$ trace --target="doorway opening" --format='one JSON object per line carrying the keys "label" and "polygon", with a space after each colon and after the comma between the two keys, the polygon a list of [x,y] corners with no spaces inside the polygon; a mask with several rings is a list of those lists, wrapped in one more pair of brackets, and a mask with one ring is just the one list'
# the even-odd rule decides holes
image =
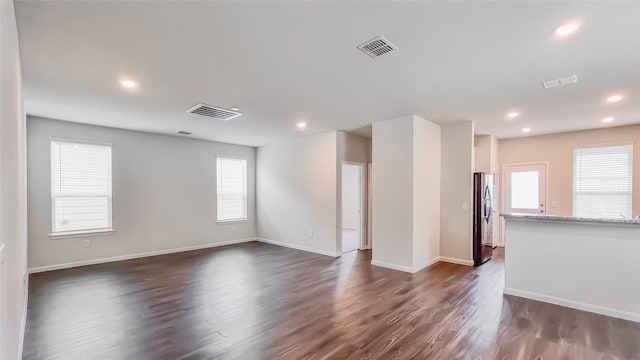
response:
{"label": "doorway opening", "polygon": [[363,236],[363,229],[364,177],[364,164],[342,162],[341,181],[342,188],[341,195],[341,227],[342,253],[352,252],[360,249],[364,249]]}

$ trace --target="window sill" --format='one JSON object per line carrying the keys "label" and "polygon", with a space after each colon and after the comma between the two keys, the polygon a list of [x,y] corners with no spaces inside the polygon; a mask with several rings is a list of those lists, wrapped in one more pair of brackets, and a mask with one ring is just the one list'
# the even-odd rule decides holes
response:
{"label": "window sill", "polygon": [[248,223],[248,218],[244,218],[246,219],[240,219],[224,220],[220,220],[216,221],[216,224],[224,225],[225,224],[231,224],[244,223]]}
{"label": "window sill", "polygon": [[53,240],[69,238],[90,237],[100,236],[111,235],[116,231],[112,229],[105,229],[103,230],[80,231],[74,232],[65,232],[55,233],[49,234],[49,238]]}

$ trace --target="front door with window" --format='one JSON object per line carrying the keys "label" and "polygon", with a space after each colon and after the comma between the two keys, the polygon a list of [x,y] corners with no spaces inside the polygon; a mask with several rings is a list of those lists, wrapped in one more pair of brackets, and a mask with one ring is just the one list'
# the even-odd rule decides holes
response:
{"label": "front door with window", "polygon": [[525,213],[546,214],[546,164],[532,164],[530,165],[514,165],[504,166],[505,213]]}

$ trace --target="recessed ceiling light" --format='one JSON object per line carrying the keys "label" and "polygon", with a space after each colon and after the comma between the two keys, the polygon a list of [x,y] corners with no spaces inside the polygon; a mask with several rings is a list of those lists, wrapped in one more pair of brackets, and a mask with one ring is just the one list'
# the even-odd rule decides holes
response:
{"label": "recessed ceiling light", "polygon": [[530,129],[532,128],[526,127],[522,129],[522,132],[527,133],[528,133],[532,130]]}
{"label": "recessed ceiling light", "polygon": [[238,107],[234,107],[236,106],[228,108],[233,111],[240,111],[240,108]]}
{"label": "recessed ceiling light", "polygon": [[510,119],[514,119],[518,117],[519,115],[519,113],[517,112],[509,112],[507,115],[508,118]]}
{"label": "recessed ceiling light", "polygon": [[300,130],[305,130],[307,126],[306,122],[302,121],[298,121],[296,124],[296,127]]}
{"label": "recessed ceiling light", "polygon": [[560,25],[553,29],[553,34],[558,37],[564,37],[569,35],[575,32],[579,27],[579,23],[575,22],[568,22]]}
{"label": "recessed ceiling light", "polygon": [[602,122],[605,123],[610,123],[614,121],[616,119],[613,117],[606,117],[602,119]]}
{"label": "recessed ceiling light", "polygon": [[621,101],[623,98],[623,96],[619,94],[614,94],[616,95],[609,96],[606,101],[610,103],[615,103]]}
{"label": "recessed ceiling light", "polygon": [[133,88],[137,87],[137,83],[133,81],[129,80],[121,80],[120,82],[122,86],[126,87],[127,88]]}

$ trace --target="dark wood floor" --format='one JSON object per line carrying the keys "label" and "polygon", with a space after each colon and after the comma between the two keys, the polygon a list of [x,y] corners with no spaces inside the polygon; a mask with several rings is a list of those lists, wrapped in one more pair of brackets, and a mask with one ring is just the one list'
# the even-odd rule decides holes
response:
{"label": "dark wood floor", "polygon": [[440,263],[413,275],[371,266],[369,252],[354,252],[337,259],[260,243],[239,245],[31,275],[24,359],[243,359],[640,359],[640,324],[633,323],[543,303],[502,295],[503,262],[500,256],[478,268]]}

